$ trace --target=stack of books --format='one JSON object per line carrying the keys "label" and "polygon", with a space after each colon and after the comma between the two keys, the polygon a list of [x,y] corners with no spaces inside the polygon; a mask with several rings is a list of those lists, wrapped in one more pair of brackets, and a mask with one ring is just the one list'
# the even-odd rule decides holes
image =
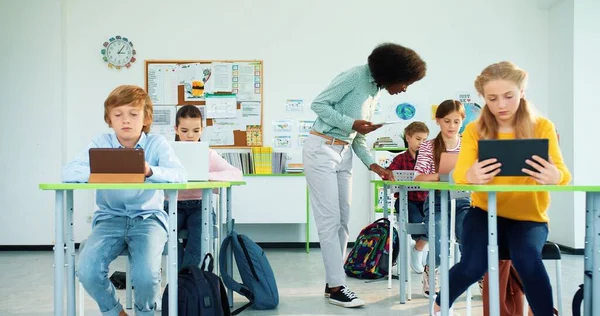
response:
{"label": "stack of books", "polygon": [[394,148],[398,147],[397,143],[396,143],[389,137],[380,137],[374,142],[373,147],[374,148]]}
{"label": "stack of books", "polygon": [[303,168],[303,164],[301,163],[290,163],[287,168],[286,171],[288,173],[302,173],[304,169]]}

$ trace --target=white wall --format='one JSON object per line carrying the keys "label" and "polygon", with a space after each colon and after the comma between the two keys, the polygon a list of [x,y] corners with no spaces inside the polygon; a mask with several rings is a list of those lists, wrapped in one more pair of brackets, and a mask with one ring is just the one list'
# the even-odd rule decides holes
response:
{"label": "white wall", "polygon": [[0,117],[0,144],[2,148],[0,159],[1,172],[0,183],[0,199],[3,205],[0,214],[0,245],[20,245],[53,244],[54,196],[52,192],[43,192],[38,189],[38,184],[44,182],[56,182],[60,180],[60,169],[62,164],[64,143],[63,138],[63,86],[62,79],[63,69],[61,25],[61,1],[12,1],[0,0],[0,40],[2,44],[0,51],[0,91],[2,110]]}
{"label": "white wall", "polygon": [[[367,5],[362,1],[231,1],[115,1],[65,0],[66,8],[65,30],[62,34],[40,22],[48,20],[59,26],[61,17],[58,3],[50,2],[41,7],[27,2],[12,1],[3,21],[12,30],[17,24],[30,26],[37,50],[16,56],[22,61],[36,59],[55,77],[43,87],[44,95],[60,90],[60,56],[66,58],[65,111],[61,112],[60,93],[50,106],[46,96],[31,105],[39,119],[51,118],[59,136],[62,114],[68,123],[62,130],[66,133],[65,156],[69,160],[98,133],[107,130],[102,115],[102,104],[109,91],[121,83],[144,85],[143,60],[149,59],[264,59],[264,104],[265,144],[269,145],[272,133],[269,127],[272,120],[290,118],[284,107],[285,99],[303,98],[307,109],[310,101],[341,71],[364,62],[374,46],[385,41],[397,42],[416,49],[428,64],[428,73],[425,79],[411,86],[406,94],[381,97],[382,107],[387,112],[400,102],[409,101],[417,105],[417,119],[425,120],[433,131],[438,132],[430,118],[430,106],[466,90],[474,95],[473,82],[477,74],[488,64],[501,60],[511,60],[528,71],[531,77],[528,95],[544,115],[548,112],[549,57],[548,48],[548,11],[538,9],[536,1],[509,0],[500,2],[469,0],[463,2],[461,8],[448,1],[380,1]],[[13,214],[19,214],[19,219],[6,219],[16,236],[29,236],[26,244],[50,244],[52,201],[48,193],[40,192],[34,187],[44,179],[36,170],[25,170],[22,175],[32,183],[17,193],[23,202],[13,205]],[[127,37],[134,42],[138,59],[132,68],[119,71],[107,68],[101,58],[100,49],[107,38],[119,34]],[[355,158],[351,240],[368,221],[370,187],[368,183],[369,173],[359,160]],[[258,226],[243,228],[258,241],[304,241],[303,229],[299,224],[273,227]],[[86,237],[90,227],[84,220],[93,212],[94,204],[92,192],[77,192],[76,197],[76,241]],[[15,69],[10,75],[19,78],[2,87],[10,87],[8,94],[15,99],[28,87],[26,80],[42,72],[34,72],[37,66],[26,66],[32,70],[28,73]],[[57,180],[61,151],[56,144],[41,142],[37,136],[35,141],[45,148],[44,157],[55,162],[42,164],[56,177],[47,180]],[[41,212],[47,214],[38,230],[20,233],[19,223],[35,221]],[[2,117],[7,128],[30,130],[18,121]],[[19,37],[12,44],[23,51],[30,43],[31,39]],[[3,231],[0,235],[0,244],[14,244]],[[16,141],[4,138],[2,145],[16,145]],[[309,119],[315,116],[308,109],[301,116]],[[60,48],[61,36],[66,40],[64,52]],[[40,170],[43,159],[32,160]],[[16,154],[8,161],[3,153],[3,162],[17,161]],[[44,129],[45,139],[53,137],[51,132]],[[311,240],[316,241],[316,230],[312,227]],[[21,108],[14,108],[15,114],[25,115]],[[38,36],[40,28],[44,30],[44,38]],[[491,12],[499,18],[487,18]],[[3,184],[13,186],[14,179]],[[53,44],[49,49],[44,43]],[[384,112],[380,118],[390,115]]]}

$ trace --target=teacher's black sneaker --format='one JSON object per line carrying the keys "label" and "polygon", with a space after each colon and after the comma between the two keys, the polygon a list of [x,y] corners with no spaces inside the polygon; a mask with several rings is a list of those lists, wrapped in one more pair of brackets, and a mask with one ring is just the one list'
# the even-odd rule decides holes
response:
{"label": "teacher's black sneaker", "polygon": [[325,297],[328,298],[330,297],[331,290],[328,286],[328,283],[326,283],[324,294]]}
{"label": "teacher's black sneaker", "polygon": [[363,306],[365,303],[363,300],[359,299],[357,295],[352,291],[345,286],[341,286],[339,290],[334,292],[331,292],[329,298],[329,302],[332,304],[344,307],[351,308]]}

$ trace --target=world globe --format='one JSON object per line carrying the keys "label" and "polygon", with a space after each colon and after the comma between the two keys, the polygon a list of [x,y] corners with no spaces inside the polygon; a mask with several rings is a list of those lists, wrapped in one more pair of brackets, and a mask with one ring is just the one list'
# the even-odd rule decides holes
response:
{"label": "world globe", "polygon": [[481,106],[476,103],[469,103],[465,104],[465,112],[466,116],[462,126],[460,130],[459,129],[459,133],[463,133],[464,130],[467,124],[476,120],[479,116],[481,112]]}
{"label": "world globe", "polygon": [[405,120],[409,120],[411,119],[415,116],[416,110],[415,106],[411,104],[407,103],[402,103],[396,106],[396,114],[400,119]]}

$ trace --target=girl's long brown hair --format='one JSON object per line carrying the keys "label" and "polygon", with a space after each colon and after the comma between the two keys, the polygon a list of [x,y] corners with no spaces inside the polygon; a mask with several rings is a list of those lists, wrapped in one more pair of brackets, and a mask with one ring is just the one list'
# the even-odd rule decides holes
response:
{"label": "girl's long brown hair", "polygon": [[[454,112],[458,112],[464,121],[466,116],[465,109],[463,105],[460,101],[454,100],[445,100],[437,107],[435,115],[436,119],[442,119],[446,116]],[[435,168],[435,171],[438,172],[442,152],[446,152],[446,146],[443,139],[441,130],[436,137],[433,142],[433,156]]]}
{"label": "girl's long brown hair", "polygon": [[[504,61],[487,66],[476,79],[474,84],[478,93],[485,99],[484,86],[489,82],[493,80],[505,80],[513,82],[522,90],[525,90],[528,73],[519,68],[513,63],[507,61]],[[513,122],[513,127],[515,134],[515,138],[520,139],[533,137],[535,123],[536,117],[532,108],[526,99],[522,96]],[[477,130],[478,134],[481,139],[498,139],[498,124],[496,118],[486,105],[483,109],[481,114],[477,122]]]}

